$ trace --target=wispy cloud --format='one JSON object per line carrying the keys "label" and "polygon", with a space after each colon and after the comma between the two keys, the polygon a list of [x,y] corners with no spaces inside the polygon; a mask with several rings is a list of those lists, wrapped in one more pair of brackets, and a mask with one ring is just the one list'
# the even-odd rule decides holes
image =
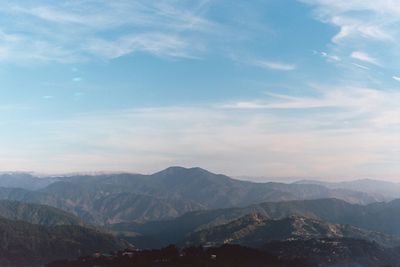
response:
{"label": "wispy cloud", "polygon": [[[384,0],[380,1],[366,0],[298,0],[301,2],[310,5],[313,9],[314,18],[326,24],[332,25],[336,29],[336,33],[332,35],[331,42],[331,49],[343,58],[350,53],[352,58],[369,64],[378,65],[387,68],[397,68],[398,64],[390,59],[397,56],[400,52],[398,45],[398,39],[400,35],[400,31],[398,26],[400,22],[400,10],[398,1]],[[367,54],[368,51],[380,51],[373,57]]]}
{"label": "wispy cloud", "polygon": [[361,69],[365,70],[369,70],[370,68],[366,66],[356,63],[352,63],[353,65]]}
{"label": "wispy cloud", "polygon": [[337,62],[341,61],[341,58],[339,56],[335,55],[328,54],[328,53],[323,51],[319,52],[318,51],[314,51],[314,53],[318,54],[322,57],[327,59],[328,61]]}
{"label": "wispy cloud", "polygon": [[379,40],[384,41],[390,40],[392,39],[390,35],[378,26],[374,25],[368,25],[367,23],[358,21],[353,19],[349,19],[341,17],[335,17],[330,21],[334,24],[340,27],[339,31],[332,39],[333,43],[338,43],[348,38],[362,37],[363,38]]}
{"label": "wispy cloud", "polygon": [[344,86],[344,89],[321,89],[319,96],[298,96],[284,95],[272,93],[267,93],[270,98],[266,100],[244,101],[222,104],[221,107],[235,109],[304,109],[327,108],[333,108],[350,109],[354,111],[367,110],[376,104],[380,107],[384,105],[383,100],[389,100],[389,95],[397,99],[400,95],[400,94],[393,92],[389,93],[383,91],[366,88],[348,87]]}
{"label": "wispy cloud", "polygon": [[[317,18],[324,22],[330,23],[339,27],[339,31],[333,38],[333,42],[339,42],[347,38],[361,37],[366,38],[386,41],[392,39],[392,35],[387,26],[396,22],[392,19],[400,14],[400,10],[397,2],[389,0],[376,1],[370,0],[360,1],[362,0],[337,0],[300,0],[300,1],[317,7]],[[380,16],[375,16],[376,14],[380,14]]]}
{"label": "wispy cloud", "polygon": [[100,39],[91,39],[82,47],[84,51],[86,51],[94,55],[100,56],[107,59],[117,58],[135,52],[145,52],[156,55],[163,56],[193,58],[196,50],[196,44],[191,44],[189,40],[182,38],[182,37],[159,33],[146,33],[129,36],[125,36],[117,40],[111,41],[107,41]]}
{"label": "wispy cloud", "polygon": [[355,51],[351,53],[351,57],[360,61],[362,61],[371,64],[375,65],[379,65],[377,59],[372,57],[366,53],[359,51]]}
{"label": "wispy cloud", "polygon": [[210,34],[218,28],[216,24],[201,16],[201,10],[207,5],[207,1],[184,5],[178,2],[162,1],[151,2],[141,0],[131,1],[124,0],[112,1],[95,0],[91,1],[48,2],[42,1],[27,3],[23,1],[16,1],[0,4],[0,15],[6,18],[0,33],[0,60],[14,62],[34,62],[53,61],[65,63],[89,60],[93,58],[110,59],[136,52],[145,52],[159,56],[176,57],[194,57],[205,48],[193,35]]}
{"label": "wispy cloud", "polygon": [[296,65],[288,63],[281,62],[275,61],[262,60],[258,60],[253,62],[254,65],[265,69],[281,71],[291,71],[296,69],[297,68]]}
{"label": "wispy cloud", "polygon": [[400,81],[400,76],[392,76],[393,79],[397,81]]}

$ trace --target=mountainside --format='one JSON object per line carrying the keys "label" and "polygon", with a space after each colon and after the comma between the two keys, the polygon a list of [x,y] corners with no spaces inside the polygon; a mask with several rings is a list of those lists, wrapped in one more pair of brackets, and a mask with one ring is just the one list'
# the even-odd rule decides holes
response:
{"label": "mountainside", "polygon": [[53,260],[65,258],[74,258],[100,251],[108,252],[108,251],[121,249],[127,246],[127,244],[110,235],[91,229],[74,225],[63,225],[48,227],[28,223],[21,221],[16,221],[0,218],[0,265],[5,267],[10,266],[22,267],[25,266],[30,267],[39,266]]}
{"label": "mountainside", "polygon": [[82,226],[86,224],[78,217],[59,209],[52,207],[44,205],[35,204],[19,202],[18,201],[0,200],[0,217],[12,220],[19,220],[35,224],[50,226],[63,225],[80,225]]}
{"label": "mountainside", "polygon": [[132,190],[122,185],[97,182],[93,182],[83,181],[82,183],[62,182],[55,183],[37,193],[45,195],[55,196],[58,200],[56,207],[72,212],[84,219],[98,224],[109,223],[117,223],[123,221],[141,221],[156,220],[162,218],[174,218],[186,212],[194,210],[204,209],[204,206],[189,200],[180,198],[179,196],[158,195],[156,194],[152,195],[141,193],[136,189]]}
{"label": "mountainside", "polygon": [[384,246],[396,246],[400,245],[400,238],[366,230],[348,225],[334,224],[299,216],[291,216],[286,218],[275,220],[268,219],[257,213],[253,213],[226,224],[213,227],[194,232],[188,235],[185,239],[185,245],[197,245],[214,244],[218,245],[227,244],[239,244],[252,247],[261,247],[272,241],[301,240],[329,238],[342,238],[342,237],[374,241]]}
{"label": "mountainside", "polygon": [[258,210],[267,217],[274,218],[280,218],[295,214],[301,215],[313,218],[320,219],[335,223],[348,224],[354,225],[363,228],[386,233],[400,235],[400,230],[398,226],[400,223],[400,200],[394,200],[388,203],[382,202],[365,205],[352,204],[336,199],[322,199],[320,200],[313,200],[295,201],[275,203],[264,203],[250,207],[252,209]]}
{"label": "mountainside", "polygon": [[253,205],[243,208],[235,208],[199,211],[191,212],[172,220],[156,221],[144,223],[121,223],[110,226],[114,231],[118,231],[126,233],[135,233],[135,237],[129,240],[145,247],[156,247],[183,240],[189,233],[228,223],[236,220],[248,214],[257,213],[268,219],[280,219],[295,215],[303,216],[311,219],[315,219],[338,224],[348,224],[365,229],[400,236],[400,230],[398,226],[400,223],[400,200],[396,200],[388,203],[375,203],[367,205],[361,205],[351,204],[341,200],[333,199],[320,199],[316,200],[308,200],[281,202],[270,202]]}

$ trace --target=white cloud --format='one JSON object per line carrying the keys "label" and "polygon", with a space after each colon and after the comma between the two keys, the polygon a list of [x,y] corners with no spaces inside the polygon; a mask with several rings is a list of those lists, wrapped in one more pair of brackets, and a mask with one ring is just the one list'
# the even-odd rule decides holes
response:
{"label": "white cloud", "polygon": [[397,81],[400,81],[400,77],[398,76],[392,76],[393,79]]}
{"label": "white cloud", "polygon": [[296,65],[292,64],[285,63],[281,62],[274,61],[258,60],[260,61],[255,61],[253,64],[259,67],[272,70],[283,71],[291,71],[296,69]]}
{"label": "white cloud", "polygon": [[[398,68],[399,63],[391,59],[398,57],[400,50],[398,45],[400,33],[400,29],[398,26],[400,23],[400,6],[398,1],[388,0],[377,1],[371,0],[298,0],[301,2],[310,5],[313,9],[313,14],[316,19],[323,23],[329,24],[336,29],[336,33],[332,35],[330,48],[345,61],[345,56],[353,51],[356,51],[353,57],[361,61],[387,68]],[[375,51],[375,57],[368,56],[364,53],[360,54],[360,51]]]}
{"label": "white cloud", "polygon": [[351,57],[360,61],[362,61],[371,64],[375,65],[379,65],[377,59],[372,57],[366,53],[359,51],[355,51],[351,53]]}

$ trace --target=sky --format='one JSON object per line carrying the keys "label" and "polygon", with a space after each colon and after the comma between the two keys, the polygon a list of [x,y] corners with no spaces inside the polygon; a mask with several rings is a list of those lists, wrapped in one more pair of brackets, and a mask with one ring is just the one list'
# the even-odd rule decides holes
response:
{"label": "sky", "polygon": [[56,1],[0,0],[0,171],[30,171],[42,173],[57,173],[111,171],[151,173],[170,166],[198,166],[215,172],[261,180],[265,177],[295,177],[340,180],[367,178],[400,181],[400,17],[400,1],[396,0],[211,0],[163,0],[157,1],[135,0],[84,0]]}

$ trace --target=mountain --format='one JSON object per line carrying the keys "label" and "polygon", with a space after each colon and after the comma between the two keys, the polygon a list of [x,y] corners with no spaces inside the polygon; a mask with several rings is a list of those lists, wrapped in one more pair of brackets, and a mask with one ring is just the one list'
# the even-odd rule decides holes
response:
{"label": "mountain", "polygon": [[126,185],[134,190],[138,185],[137,181],[141,181],[140,191],[150,194],[154,193],[179,196],[185,199],[189,199],[201,204],[208,209],[241,206],[268,201],[279,201],[301,199],[311,199],[333,197],[339,198],[349,202],[362,203],[366,203],[375,202],[376,200],[373,196],[358,192],[347,190],[331,190],[322,186],[314,185],[306,185],[290,184],[267,182],[269,183],[257,183],[237,180],[221,174],[215,174],[200,168],[193,168],[171,167],[164,170],[146,177],[142,176],[141,180],[136,178],[133,186],[129,186],[130,181],[125,179]]}
{"label": "mountain", "polygon": [[[57,182],[41,190],[38,193],[49,196],[53,196],[59,200],[52,205],[73,213],[88,221],[99,224],[109,223],[115,223],[123,221],[140,221],[156,220],[162,218],[174,218],[188,211],[195,210],[204,209],[204,206],[189,200],[183,199],[178,196],[158,194],[154,193],[154,195],[138,192],[138,189],[131,189],[126,185],[119,185],[118,181],[114,183],[96,181],[91,182],[83,180],[82,182]],[[46,201],[46,205],[52,203]]]}
{"label": "mountain", "polygon": [[400,199],[394,200],[390,202],[379,202],[366,205],[351,204],[341,200],[333,199],[322,199],[318,200],[310,200],[294,201],[275,203],[264,203],[247,207],[248,211],[242,210],[240,211],[248,213],[253,210],[257,210],[269,218],[283,218],[295,214],[336,223],[344,224],[348,224],[367,229],[391,234],[400,235],[400,230],[398,226],[400,223]]}
{"label": "mountain", "polygon": [[64,225],[78,225],[82,226],[86,224],[81,219],[74,215],[66,212],[62,210],[49,206],[36,204],[26,203],[15,201],[4,200],[0,200],[0,216],[7,219],[24,221],[29,223],[49,226]]}
{"label": "mountain", "polygon": [[388,203],[376,203],[365,205],[351,204],[341,200],[335,199],[319,199],[317,200],[306,200],[279,202],[269,202],[253,205],[247,207],[197,211],[187,213],[177,218],[170,220],[165,220],[142,223],[121,223],[108,226],[114,231],[131,235],[127,238],[133,243],[145,247],[158,247],[172,243],[181,242],[190,233],[229,223],[238,219],[248,214],[257,213],[269,219],[282,219],[293,215],[297,215],[309,218],[337,224],[349,224],[361,228],[373,231],[381,232],[390,235],[400,235],[400,200],[395,200]]}
{"label": "mountain", "polygon": [[341,189],[357,191],[375,195],[375,196],[379,196],[383,200],[389,201],[400,197],[400,183],[391,182],[378,180],[366,179],[359,180],[338,182],[326,182],[314,180],[303,180],[297,181],[293,184],[310,184],[323,186],[327,188],[334,189]]}
{"label": "mountain", "polygon": [[30,190],[35,190],[43,188],[59,180],[57,178],[49,177],[40,178],[33,175],[29,173],[19,172],[11,172],[9,173],[0,173],[0,187],[16,188],[20,188]]}
{"label": "mountain", "polygon": [[286,218],[275,220],[268,219],[262,215],[257,213],[253,213],[226,224],[212,227],[191,233],[185,238],[185,245],[197,245],[214,244],[218,245],[227,244],[238,244],[253,247],[261,247],[272,241],[302,240],[328,238],[345,238],[362,239],[376,242],[381,245],[394,247],[400,245],[400,237],[391,236],[376,232],[366,230],[349,225],[332,224],[322,221],[295,215]]}
{"label": "mountain", "polygon": [[67,258],[74,258],[100,251],[105,252],[122,249],[128,245],[124,242],[110,235],[92,229],[74,225],[60,225],[48,227],[47,226],[32,224],[26,222],[9,220],[4,218],[0,218],[0,265],[5,267],[10,266],[22,267],[27,266],[31,267],[40,266],[52,260]]}

